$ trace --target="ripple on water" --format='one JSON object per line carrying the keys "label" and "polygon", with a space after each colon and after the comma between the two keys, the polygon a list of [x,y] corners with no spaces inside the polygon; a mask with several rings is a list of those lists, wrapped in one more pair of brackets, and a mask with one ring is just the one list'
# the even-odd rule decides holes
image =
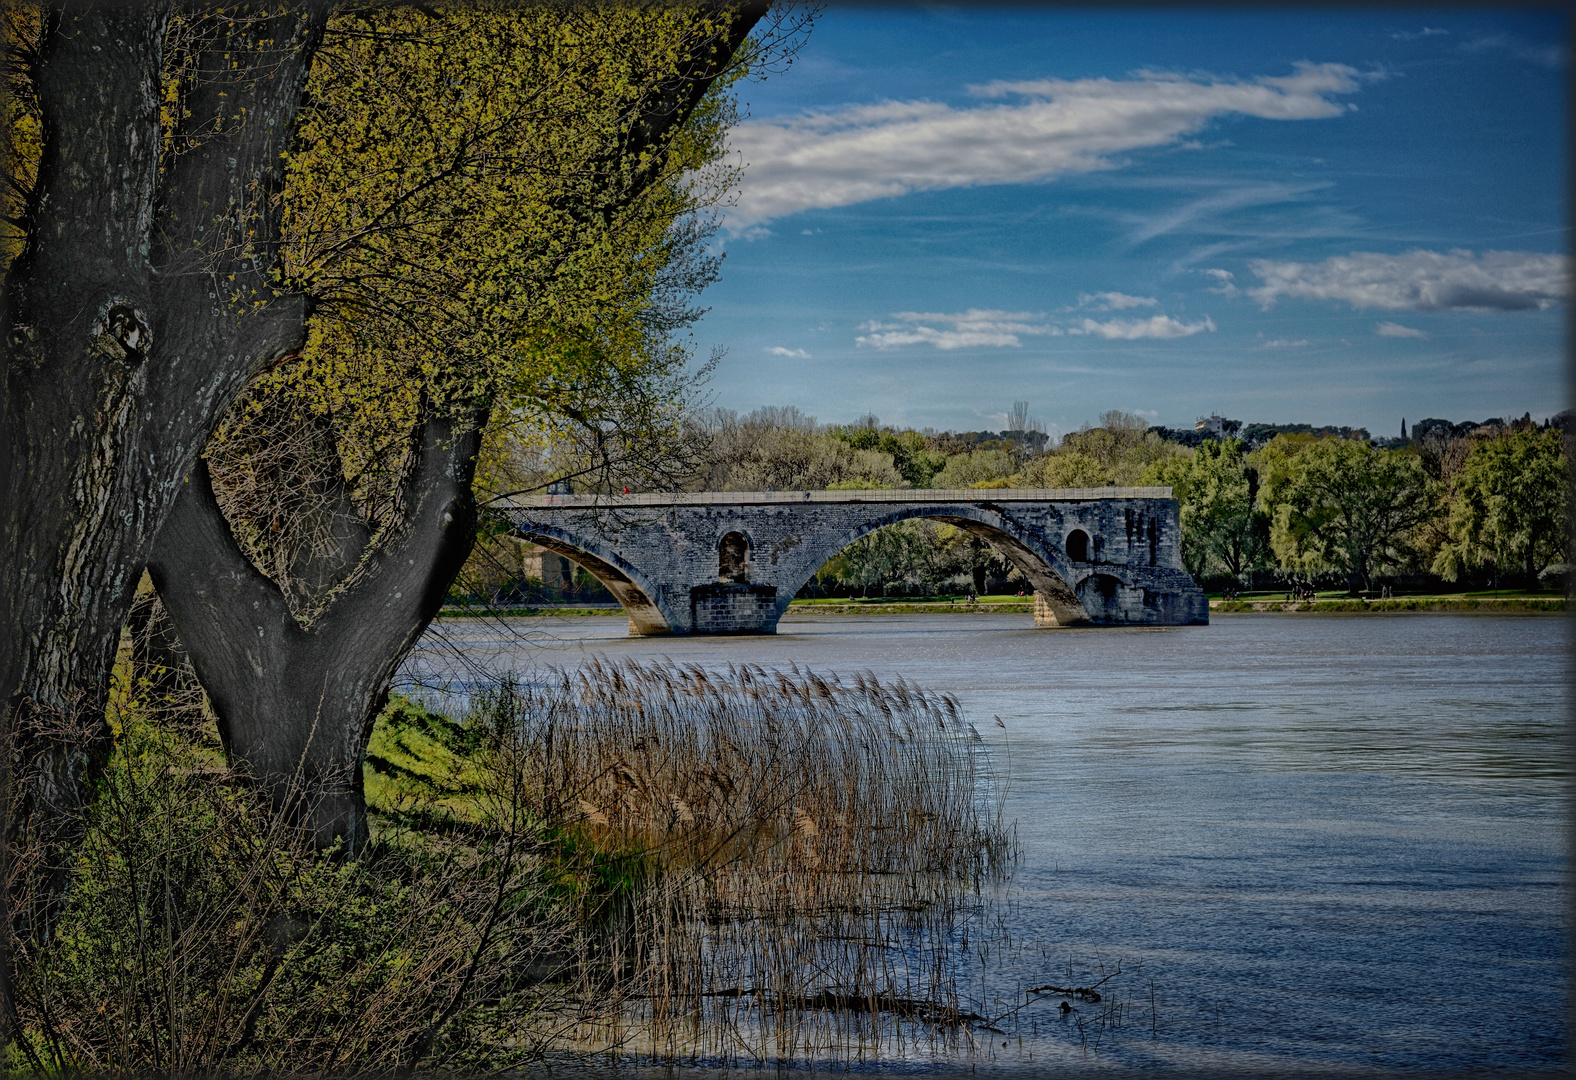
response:
{"label": "ripple on water", "polygon": [[977,999],[1008,999],[1053,974],[1123,964],[1117,995],[1135,1011],[1096,1048],[1048,1002],[1024,1010],[1024,1048],[992,1049],[1000,1066],[1130,1067],[1273,1070],[1297,1067],[1559,1070],[1567,1059],[1567,809],[1570,622],[1562,618],[1435,615],[1382,618],[1234,616],[1197,628],[1036,631],[1020,615],[791,617],[775,638],[628,639],[622,619],[517,619],[509,629],[447,621],[417,649],[410,667],[430,683],[579,662],[586,655],[657,657],[718,667],[734,662],[901,676],[956,695],[989,744],[1023,850],[1019,869],[992,909],[1011,937],[981,969]]}

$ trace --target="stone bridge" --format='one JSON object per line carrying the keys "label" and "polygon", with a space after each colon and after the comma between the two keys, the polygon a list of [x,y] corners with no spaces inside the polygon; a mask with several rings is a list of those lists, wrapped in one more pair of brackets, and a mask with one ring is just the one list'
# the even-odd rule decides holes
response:
{"label": "stone bridge", "polygon": [[797,592],[837,552],[876,529],[915,517],[948,522],[988,541],[1016,565],[1034,586],[1036,626],[1207,624],[1207,599],[1181,563],[1178,505],[1167,487],[1106,489],[861,490],[604,496],[550,495],[521,498],[500,506],[518,534],[570,559],[598,578],[626,608],[632,635],[676,633],[772,633]]}

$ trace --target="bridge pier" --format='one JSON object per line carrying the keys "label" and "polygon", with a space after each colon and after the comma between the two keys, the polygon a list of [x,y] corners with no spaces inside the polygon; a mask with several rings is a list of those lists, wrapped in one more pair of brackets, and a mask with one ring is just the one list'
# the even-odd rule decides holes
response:
{"label": "bridge pier", "polygon": [[570,558],[603,581],[629,614],[631,635],[670,633],[731,634],[773,633],[792,599],[829,558],[872,530],[919,516],[955,525],[988,540],[1009,558],[1033,584],[1035,626],[1205,624],[1208,620],[1207,600],[1181,564],[1178,510],[1169,488],[905,490],[606,496],[550,495],[518,500],[504,508],[518,533]]}

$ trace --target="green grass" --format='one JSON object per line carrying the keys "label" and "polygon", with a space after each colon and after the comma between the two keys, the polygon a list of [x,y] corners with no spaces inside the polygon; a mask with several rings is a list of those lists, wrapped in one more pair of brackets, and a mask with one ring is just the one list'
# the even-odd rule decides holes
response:
{"label": "green grass", "polygon": [[[1451,601],[1465,599],[1560,599],[1564,594],[1555,590],[1501,589],[1497,590],[1471,590],[1456,592],[1397,591],[1390,599],[1407,600]],[[1248,601],[1257,600],[1265,601],[1286,600],[1287,589],[1274,590],[1239,591],[1235,599]],[[1313,596],[1320,601],[1354,599],[1346,589],[1318,590]],[[1219,591],[1206,594],[1210,600],[1222,600],[1223,596]]]}
{"label": "green grass", "polygon": [[375,721],[362,770],[369,813],[412,824],[430,824],[439,819],[470,820],[473,816],[481,775],[475,756],[483,749],[485,734],[478,729],[463,726],[400,695],[392,695],[389,703]]}
{"label": "green grass", "polygon": [[1277,595],[1249,594],[1240,599],[1229,601],[1213,600],[1211,613],[1232,613],[1262,611],[1292,611],[1322,613],[1353,612],[1437,612],[1470,611],[1514,613],[1543,612],[1561,612],[1570,610],[1570,604],[1562,594],[1515,594],[1507,592],[1496,594],[1490,591],[1454,594],[1418,594],[1371,600],[1350,597],[1343,593],[1322,593],[1311,603],[1300,601],[1286,602],[1284,592]]}

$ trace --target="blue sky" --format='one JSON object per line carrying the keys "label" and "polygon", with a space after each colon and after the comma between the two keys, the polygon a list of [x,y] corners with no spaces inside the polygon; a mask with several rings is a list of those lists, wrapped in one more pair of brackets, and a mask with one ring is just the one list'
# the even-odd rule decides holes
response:
{"label": "blue sky", "polygon": [[740,88],[748,115],[729,140],[744,174],[717,238],[727,255],[694,341],[728,349],[711,385],[716,404],[744,411],[764,404],[795,405],[825,421],[844,422],[872,410],[886,423],[957,430],[1000,427],[1012,400],[1024,400],[1055,435],[1118,407],[1175,427],[1215,411],[1245,421],[1347,424],[1396,435],[1402,418],[1549,415],[1567,406],[1567,25],[1559,10],[1231,11],[832,7],[821,16],[789,71]]}

